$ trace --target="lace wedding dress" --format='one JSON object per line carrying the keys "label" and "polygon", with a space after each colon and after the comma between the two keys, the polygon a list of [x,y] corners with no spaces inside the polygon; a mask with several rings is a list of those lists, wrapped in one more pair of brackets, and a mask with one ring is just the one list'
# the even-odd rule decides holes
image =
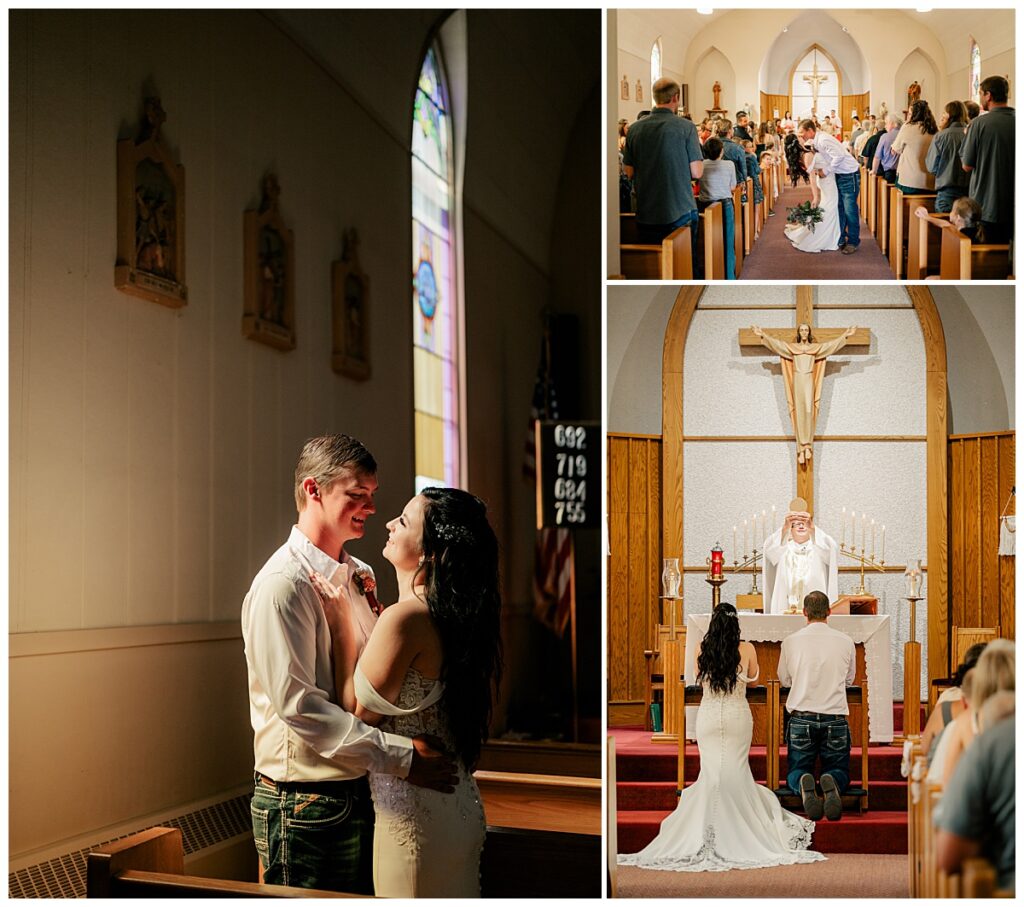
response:
{"label": "lace wedding dress", "polygon": [[803,224],[786,224],[785,229],[787,237],[798,251],[814,253],[824,251],[833,251],[838,249],[840,235],[838,191],[834,174],[829,174],[823,178],[812,173],[811,179],[816,180],[820,193],[819,206],[822,210],[823,220],[814,226],[813,232]]}
{"label": "lace wedding dress", "polygon": [[741,672],[731,694],[705,692],[698,710],[696,728],[701,768],[697,781],[682,791],[676,810],[663,821],[658,836],[639,853],[618,856],[618,864],[651,869],[695,872],[758,868],[825,860],[822,854],[808,850],[815,823],[784,810],[773,793],[753,780],[748,760],[752,734],[752,716],[745,697],[746,678]]}
{"label": "lace wedding dress", "polygon": [[[369,779],[375,810],[374,855],[373,865],[375,892],[378,897],[480,897],[480,858],[485,836],[485,818],[475,779],[460,764],[455,792],[450,795],[417,786],[395,776],[371,773]],[[443,690],[440,681],[426,678],[412,667],[407,671],[396,703],[392,704],[378,694],[357,665],[354,676],[356,697],[363,706],[385,716],[378,726],[381,730],[410,737],[426,734],[437,736],[451,752],[454,742],[438,704]]]}

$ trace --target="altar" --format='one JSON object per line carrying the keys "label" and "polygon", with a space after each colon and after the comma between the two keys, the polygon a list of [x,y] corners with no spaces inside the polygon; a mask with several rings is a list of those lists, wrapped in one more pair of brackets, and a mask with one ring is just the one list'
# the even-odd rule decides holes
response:
{"label": "altar", "polygon": [[[830,615],[828,622],[830,626],[848,635],[863,653],[863,667],[858,666],[858,674],[867,678],[869,689],[869,738],[872,743],[891,743],[893,738],[892,657],[890,643],[891,628],[889,615],[851,615]],[[808,625],[804,615],[768,615],[739,613],[741,639],[754,643],[758,653],[761,682],[777,678],[778,652],[783,639]],[[692,614],[686,617],[686,636],[683,673],[687,684],[696,684],[696,657],[710,621],[711,614]],[[688,707],[686,711],[686,737],[695,738],[696,707]]]}

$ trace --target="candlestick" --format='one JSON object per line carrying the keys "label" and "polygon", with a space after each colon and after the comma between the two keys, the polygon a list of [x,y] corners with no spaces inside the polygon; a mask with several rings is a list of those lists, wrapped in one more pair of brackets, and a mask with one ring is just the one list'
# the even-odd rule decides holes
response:
{"label": "candlestick", "polygon": [[866,534],[867,520],[866,513],[862,512],[862,516],[861,527],[862,531],[861,538],[862,545],[861,543],[862,554],[866,547]]}
{"label": "candlestick", "polygon": [[739,560],[736,556],[738,554],[737,549],[737,527],[738,526],[734,525],[733,530],[733,542],[734,560]]}
{"label": "candlestick", "polygon": [[875,521],[873,518],[871,521],[871,535],[872,539],[871,554],[871,558],[874,559],[875,553],[876,529],[875,525]]}
{"label": "candlestick", "polygon": [[855,532],[856,521],[855,516],[855,511],[851,509],[850,515],[851,519],[851,550],[856,547]]}
{"label": "candlestick", "polygon": [[846,530],[846,526],[845,522],[846,518],[846,510],[845,505],[842,509],[841,524],[842,529],[841,542],[841,547],[845,547]]}
{"label": "candlestick", "polygon": [[881,530],[881,545],[880,560],[884,565],[885,541],[885,526],[883,523]]}
{"label": "candlestick", "polygon": [[743,556],[742,560],[745,561],[747,558],[747,521],[745,518],[743,521]]}

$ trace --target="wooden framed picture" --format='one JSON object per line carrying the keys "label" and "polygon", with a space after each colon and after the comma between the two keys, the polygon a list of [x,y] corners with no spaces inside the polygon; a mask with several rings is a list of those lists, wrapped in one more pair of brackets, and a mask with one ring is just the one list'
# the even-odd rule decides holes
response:
{"label": "wooden framed picture", "polygon": [[639,103],[643,103],[643,91],[641,79],[637,79],[635,89],[635,100]]}
{"label": "wooden framed picture", "polygon": [[280,186],[275,174],[266,174],[262,184],[262,199],[258,210],[247,210],[244,214],[244,311],[241,329],[245,337],[281,350],[290,350],[296,347],[295,316],[295,279],[294,234],[286,226],[279,211]]}
{"label": "wooden framed picture", "polygon": [[175,308],[187,305],[188,294],[185,278],[185,172],[162,141],[160,131],[166,117],[159,97],[147,97],[144,103],[144,112],[138,138],[123,139],[117,142],[117,253],[114,276],[114,286],[125,293]]}
{"label": "wooden framed picture", "polygon": [[362,270],[358,258],[358,237],[356,229],[345,232],[342,259],[332,263],[332,370],[356,380],[367,380],[371,374],[371,367],[369,343],[369,279]]}
{"label": "wooden framed picture", "polygon": [[630,100],[630,88],[627,76],[624,74],[621,81],[620,88],[620,95],[622,100]]}

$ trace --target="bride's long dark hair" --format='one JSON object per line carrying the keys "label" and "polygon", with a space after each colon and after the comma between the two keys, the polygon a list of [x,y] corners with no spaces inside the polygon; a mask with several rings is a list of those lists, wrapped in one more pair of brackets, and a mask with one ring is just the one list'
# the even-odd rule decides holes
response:
{"label": "bride's long dark hair", "polygon": [[441,639],[443,660],[441,671],[444,693],[440,705],[452,734],[457,757],[471,771],[479,758],[482,742],[487,739],[492,709],[492,687],[496,694],[502,671],[500,624],[501,601],[499,583],[497,538],[487,519],[486,505],[477,497],[459,489],[428,487],[421,492],[425,499],[422,545],[424,563],[419,570],[425,573],[425,597],[431,617]]}
{"label": "bride's long dark hair", "polygon": [[736,610],[731,604],[723,602],[713,611],[707,632],[703,639],[697,661],[697,679],[705,688],[714,692],[731,693],[737,681],[737,673],[740,663],[739,645],[740,641],[740,629]]}

